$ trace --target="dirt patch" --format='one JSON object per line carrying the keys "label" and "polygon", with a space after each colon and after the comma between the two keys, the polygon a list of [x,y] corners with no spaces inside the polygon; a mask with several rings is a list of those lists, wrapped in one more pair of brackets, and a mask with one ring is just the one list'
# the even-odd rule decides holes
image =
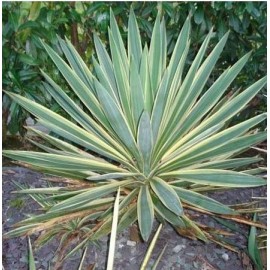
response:
{"label": "dirt patch", "polygon": [[[251,269],[250,261],[248,257],[243,257],[245,253],[238,254],[227,250],[213,243],[205,244],[199,241],[190,240],[180,236],[175,232],[171,226],[165,225],[162,230],[153,255],[151,261],[152,263],[157,257],[163,248],[167,243],[167,248],[157,269],[160,270],[176,269],[191,270],[195,269],[206,270],[225,270],[229,269],[236,270],[242,270]],[[10,230],[13,224],[25,218],[26,214],[39,212],[39,206],[30,198],[12,193],[16,188],[12,181],[37,187],[45,187],[48,183],[43,180],[46,176],[21,167],[3,167],[3,224],[2,228],[4,233]],[[114,270],[138,270],[147,250],[149,244],[140,242],[136,236],[133,229],[124,231],[117,236]],[[27,262],[28,247],[26,238],[3,239],[3,265],[6,270],[24,270],[28,269]],[[250,201],[251,196],[266,196],[266,187],[236,190],[221,192],[215,192],[211,196],[226,204],[231,204]],[[106,269],[106,261],[108,249],[108,236],[100,240],[100,246],[89,245],[83,270],[88,268],[96,262],[96,270]],[[37,269],[47,269],[49,264],[53,259],[54,253],[58,246],[60,240],[56,238],[39,250],[35,250],[35,256]],[[237,233],[230,239],[244,252],[247,245],[248,226],[239,226],[241,233]],[[81,255],[80,251],[63,264],[63,270],[77,269]],[[225,228],[205,215],[199,215],[197,218],[201,223],[221,228]],[[153,227],[157,228],[158,225],[156,221]],[[31,237],[33,241],[35,237]]]}

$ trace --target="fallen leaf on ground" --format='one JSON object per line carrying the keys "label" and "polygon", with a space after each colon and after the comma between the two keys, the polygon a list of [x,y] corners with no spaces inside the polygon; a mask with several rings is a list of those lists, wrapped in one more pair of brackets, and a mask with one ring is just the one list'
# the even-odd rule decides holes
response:
{"label": "fallen leaf on ground", "polygon": [[2,174],[4,175],[11,174],[15,174],[16,172],[12,170],[3,170]]}
{"label": "fallen leaf on ground", "polygon": [[241,252],[240,256],[242,264],[244,268],[244,269],[249,270],[253,270],[253,266],[251,260],[248,255],[244,252]]}
{"label": "fallen leaf on ground", "polygon": [[200,263],[200,268],[198,269],[203,270],[218,270],[213,266],[204,258],[200,255],[198,256],[197,256],[195,260]]}

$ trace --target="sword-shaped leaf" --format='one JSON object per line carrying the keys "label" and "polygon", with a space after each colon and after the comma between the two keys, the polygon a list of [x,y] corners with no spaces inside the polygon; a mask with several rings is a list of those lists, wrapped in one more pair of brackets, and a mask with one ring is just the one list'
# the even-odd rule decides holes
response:
{"label": "sword-shaped leaf", "polygon": [[200,65],[206,50],[208,46],[208,44],[212,35],[212,29],[204,41],[198,53],[193,61],[191,66],[178,92],[174,101],[174,103],[171,109],[168,121],[168,125],[165,130],[163,136],[164,137],[167,139],[168,136],[176,126],[176,122],[174,121],[178,121],[178,118],[176,118],[176,114],[178,114],[178,112],[182,107],[182,102],[188,94],[188,92],[194,80],[197,71]]}
{"label": "sword-shaped leaf", "polygon": [[126,178],[130,178],[134,176],[138,176],[140,174],[136,173],[108,173],[110,174],[105,174],[101,175],[93,176],[88,177],[87,180],[94,181],[106,180],[111,179],[117,179]]}
{"label": "sword-shaped leaf", "polygon": [[111,53],[113,62],[113,67],[114,69],[118,92],[120,98],[121,108],[128,124],[133,134],[135,134],[135,132],[134,119],[133,121],[130,105],[130,95],[129,74],[125,69],[128,64],[123,62],[123,60],[121,57],[123,54],[123,52],[119,50],[119,46],[118,48],[117,45],[113,35],[111,31],[109,31],[109,36]]}
{"label": "sword-shaped leaf", "polygon": [[65,41],[59,37],[58,38],[59,42],[62,49],[70,65],[87,87],[88,85],[89,90],[93,91],[93,74],[92,74],[79,54],[71,43],[66,37]]}
{"label": "sword-shaped leaf", "polygon": [[172,224],[176,226],[181,226],[181,227],[185,226],[184,222],[182,221],[181,217],[180,217],[171,211],[166,207],[164,205],[156,196],[152,196],[152,198],[154,205],[155,210],[160,216],[166,220],[171,224]]}
{"label": "sword-shaped leaf", "polygon": [[233,169],[249,165],[254,163],[258,163],[264,159],[262,158],[254,157],[252,158],[237,158],[233,159],[221,160],[207,162],[192,166],[192,168],[198,168],[217,169]]}
{"label": "sword-shaped leaf", "polygon": [[95,91],[89,91],[88,87],[87,87],[74,71],[65,63],[53,49],[46,44],[41,41],[44,47],[51,58],[68,83],[69,83],[73,90],[78,96],[84,104],[91,112],[93,114],[97,117],[102,124],[108,124],[100,107],[98,101],[93,93]]}
{"label": "sword-shaped leaf", "polygon": [[151,187],[161,202],[170,210],[177,215],[180,216],[183,214],[183,209],[180,201],[178,196],[172,187],[162,179],[156,177],[156,178],[151,179],[150,183]]}
{"label": "sword-shaped leaf", "polygon": [[127,228],[134,223],[135,223],[138,217],[137,214],[137,204],[135,203],[128,208],[125,213],[120,219],[118,226],[118,233],[126,228]]}
{"label": "sword-shaped leaf", "polygon": [[110,80],[110,79],[104,70],[104,69],[97,61],[94,56],[92,57],[94,69],[96,74],[96,77],[99,81],[109,93],[118,105],[120,108],[120,102],[118,94],[116,85],[115,84],[115,89]]}
{"label": "sword-shaped leaf", "polygon": [[[89,149],[106,156],[115,159],[113,156],[119,156],[119,153],[102,141],[99,138],[79,127],[70,121],[39,104],[23,97],[16,94],[11,93],[7,93],[9,96],[35,116],[51,123],[67,132],[71,133],[72,136],[80,139],[84,141],[88,145]],[[102,149],[107,151],[101,151]]]}
{"label": "sword-shaped leaf", "polygon": [[234,116],[244,108],[264,86],[266,83],[266,77],[263,77],[263,78],[259,80],[253,84],[241,93],[230,100],[224,105],[216,112],[207,119],[201,123],[184,137],[181,143],[183,143],[188,140],[199,134],[210,127],[220,123],[223,123]]}
{"label": "sword-shaped leaf", "polygon": [[194,107],[191,112],[186,119],[181,128],[178,135],[179,137],[186,132],[191,128],[195,126],[202,118],[218,101],[242,69],[245,64],[249,58],[251,53],[248,53],[244,56],[236,63],[230,68],[223,73],[207,91],[198,102]]}
{"label": "sword-shaped leaf", "polygon": [[245,150],[251,146],[259,143],[265,140],[266,140],[267,136],[266,132],[262,132],[255,134],[242,136],[238,138],[232,140],[226,144],[197,155],[197,156],[188,157],[184,160],[181,159],[179,162],[174,162],[169,166],[167,167],[166,171],[168,171],[172,169],[177,169],[184,168],[187,166],[189,166],[199,162],[208,161],[214,158],[216,158],[222,156],[227,155],[227,159],[244,150]]}
{"label": "sword-shaped leaf", "polygon": [[128,24],[128,51],[129,61],[131,61],[132,56],[134,57],[134,61],[136,65],[137,69],[135,70],[138,71],[139,69],[140,63],[141,61],[142,49],[140,33],[138,27],[135,15],[133,10],[131,7],[130,14]]}
{"label": "sword-shaped leaf", "polygon": [[162,117],[164,113],[164,109],[168,96],[168,74],[169,73],[165,72],[163,77],[159,88],[154,102],[154,105],[151,118],[151,122],[153,127],[153,138],[154,142],[156,141],[162,118]]}
{"label": "sword-shaped leaf", "polygon": [[68,170],[72,171],[79,170],[92,170],[97,171],[118,172],[125,172],[125,170],[120,168],[105,161],[98,161],[95,159],[87,158],[83,158],[53,154],[37,152],[25,151],[18,151],[6,150],[2,152],[6,156],[10,158],[38,166],[46,166],[49,168]]}
{"label": "sword-shaped leaf", "polygon": [[228,32],[219,42],[200,67],[196,74],[190,87],[187,95],[183,96],[182,97],[180,108],[178,108],[176,116],[175,116],[177,120],[181,123],[184,118],[186,114],[190,109],[200,94],[210,75],[223,49],[226,43],[228,36]]}
{"label": "sword-shaped leaf", "polygon": [[126,147],[133,155],[137,160],[139,162],[141,158],[132,133],[124,115],[117,105],[108,93],[101,84],[97,81],[95,81],[95,83],[99,99],[103,109],[116,135],[119,137]]}
{"label": "sword-shaped leaf", "polygon": [[131,57],[130,74],[130,82],[131,100],[131,104],[132,114],[134,121],[135,127],[139,126],[138,125],[139,119],[144,109],[144,98],[143,89],[140,76],[133,57]]}
{"label": "sword-shaped leaf", "polygon": [[138,130],[138,140],[137,138],[139,148],[143,158],[143,171],[145,176],[147,176],[150,172],[150,163],[151,155],[153,144],[153,138],[151,124],[149,115],[147,111],[144,111],[140,119]]}
{"label": "sword-shaped leaf", "polygon": [[246,187],[261,186],[266,184],[265,179],[258,177],[238,172],[226,170],[207,169],[183,170],[182,170],[165,173],[160,175],[160,177],[169,178],[177,178],[195,183],[206,185],[222,186],[233,187]]}
{"label": "sword-shaped leaf", "polygon": [[54,137],[39,130],[31,127],[27,127],[27,130],[34,133],[52,145],[63,151],[81,155],[82,156],[91,157],[89,158],[94,158],[94,156],[78,148],[71,144],[59,139]]}
{"label": "sword-shaped leaf", "polygon": [[176,73],[177,68],[178,70],[180,60],[182,57],[187,46],[189,38],[190,32],[190,16],[188,16],[184,24],[176,42],[175,47],[172,54],[168,67],[169,73],[169,81],[168,85],[170,86]]}
{"label": "sword-shaped leaf", "polygon": [[152,34],[152,35],[149,52],[149,70],[151,75],[150,77],[151,87],[155,97],[161,78],[162,56],[161,58],[162,52],[162,44],[161,31],[160,20],[160,16],[158,15],[156,19]]}
{"label": "sword-shaped leaf", "polygon": [[179,187],[175,187],[172,185],[173,188],[176,192],[181,200],[197,207],[202,208],[208,211],[220,214],[234,214],[235,212],[234,210],[223,204],[215,200],[201,194],[185,189]]}
{"label": "sword-shaped leaf", "polygon": [[144,241],[147,241],[150,235],[152,228],[154,217],[154,212],[153,203],[150,195],[149,188],[146,184],[140,188],[140,190],[137,203],[137,209],[138,221],[141,234]]}
{"label": "sword-shaped leaf", "polygon": [[125,180],[123,181],[119,181],[108,184],[105,184],[99,187],[92,188],[89,190],[82,193],[57,204],[53,206],[50,210],[51,213],[56,212],[71,210],[80,206],[84,206],[85,204],[90,202],[98,198],[104,197],[105,196],[117,190],[119,186],[123,187],[133,182],[131,181],[133,180]]}
{"label": "sword-shaped leaf", "polygon": [[128,69],[129,65],[128,64],[128,60],[125,47],[119,30],[116,20],[113,12],[111,8],[110,11],[110,27],[111,33],[115,42],[115,44],[121,54],[119,55],[123,64],[124,71],[128,76]]}
{"label": "sword-shaped leaf", "polygon": [[234,126],[226,129],[208,138],[207,138],[193,146],[183,151],[184,150],[177,150],[174,154],[175,158],[172,159],[167,163],[170,164],[199,155],[226,144],[235,138],[240,136],[242,135],[251,128],[256,125],[262,121],[266,118],[266,114],[261,114]]}
{"label": "sword-shaped leaf", "polygon": [[95,47],[100,65],[106,75],[106,76],[110,82],[110,86],[111,85],[116,97],[118,97],[118,93],[117,88],[116,81],[115,77],[112,63],[110,58],[104,46],[99,38],[95,33],[94,35],[94,41]]}
{"label": "sword-shaped leaf", "polygon": [[150,113],[151,113],[154,99],[154,94],[151,86],[150,75],[149,66],[148,51],[147,44],[144,48],[142,55],[142,57],[140,67],[140,74],[142,85],[144,96],[144,108]]}

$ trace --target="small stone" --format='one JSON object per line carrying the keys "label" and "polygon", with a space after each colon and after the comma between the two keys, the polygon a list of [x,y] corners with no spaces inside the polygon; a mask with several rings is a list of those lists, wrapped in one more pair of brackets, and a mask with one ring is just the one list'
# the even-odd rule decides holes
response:
{"label": "small stone", "polygon": [[225,252],[222,256],[222,258],[224,261],[228,261],[229,259],[229,255],[226,253]]}
{"label": "small stone", "polygon": [[170,257],[169,261],[173,263],[179,262],[178,261],[178,255],[174,255]]}
{"label": "small stone", "polygon": [[132,246],[132,247],[136,246],[136,242],[134,241],[132,241],[128,240],[127,243],[128,246]]}
{"label": "small stone", "polygon": [[173,252],[176,253],[180,252],[180,251],[187,246],[184,245],[178,245],[173,248]]}
{"label": "small stone", "polygon": [[224,252],[224,250],[218,249],[214,249],[214,252],[218,254],[223,254]]}
{"label": "small stone", "polygon": [[136,247],[131,247],[131,254],[135,255],[136,251],[137,251]]}

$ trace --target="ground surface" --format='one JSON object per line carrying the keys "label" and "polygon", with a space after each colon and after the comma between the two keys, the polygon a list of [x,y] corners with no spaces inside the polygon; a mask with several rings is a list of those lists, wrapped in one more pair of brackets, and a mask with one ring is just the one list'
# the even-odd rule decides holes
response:
{"label": "ground surface", "polygon": [[[251,270],[253,269],[248,258],[225,249],[215,244],[205,244],[201,242],[186,239],[180,236],[167,224],[162,230],[153,255],[152,260],[156,259],[158,255],[166,243],[168,244],[162,259],[157,269],[160,270],[191,270],[195,269],[204,270]],[[11,226],[24,218],[24,214],[31,213],[38,211],[38,205],[32,200],[10,192],[17,189],[12,182],[13,181],[37,187],[42,186],[46,186],[46,181],[42,180],[46,176],[27,169],[19,167],[3,167],[3,231],[5,232],[11,229]],[[127,230],[117,236],[116,251],[114,269],[119,270],[138,270],[149,244],[138,242],[130,242],[130,231]],[[28,252],[27,239],[22,238],[3,240],[3,265],[6,270],[21,270],[28,269],[27,264],[27,256]],[[236,190],[237,191],[216,192],[212,197],[226,204],[231,204],[250,201],[250,196],[266,196],[266,187],[260,188]],[[106,269],[106,262],[108,242],[108,238],[103,238],[101,242],[100,248],[95,246],[89,246],[83,270],[84,269],[92,269],[91,266],[96,261],[96,270],[101,270]],[[53,259],[53,255],[59,243],[57,238],[43,248],[34,252],[37,266],[37,269],[47,269],[49,262]],[[248,234],[248,228],[244,226],[240,226],[242,234],[235,235],[232,239],[240,248],[244,249],[247,243],[246,238]],[[81,254],[77,253],[69,261],[64,264],[63,270],[77,270]],[[205,224],[215,225],[214,221],[207,219],[205,215],[201,215],[198,220]]]}

